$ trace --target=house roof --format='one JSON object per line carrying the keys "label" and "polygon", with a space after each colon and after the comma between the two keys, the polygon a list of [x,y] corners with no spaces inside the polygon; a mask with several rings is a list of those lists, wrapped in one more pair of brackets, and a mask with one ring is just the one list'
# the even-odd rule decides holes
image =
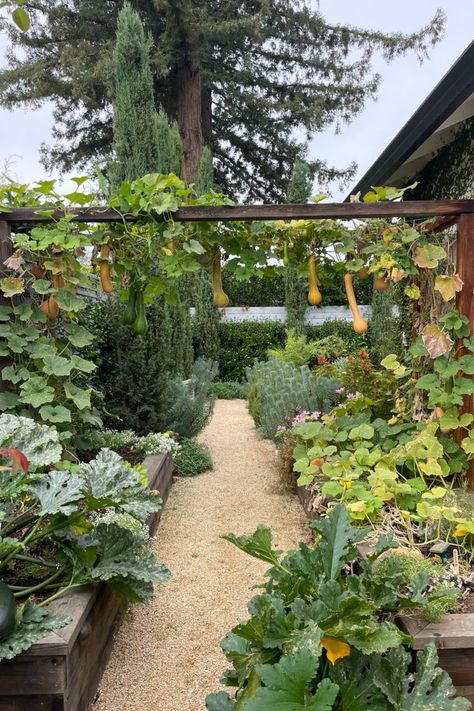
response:
{"label": "house roof", "polygon": [[474,40],[446,74],[352,190],[350,194],[365,193],[373,186],[387,185],[403,187],[413,181],[424,167],[433,159],[439,149],[454,139],[459,123],[474,115]]}

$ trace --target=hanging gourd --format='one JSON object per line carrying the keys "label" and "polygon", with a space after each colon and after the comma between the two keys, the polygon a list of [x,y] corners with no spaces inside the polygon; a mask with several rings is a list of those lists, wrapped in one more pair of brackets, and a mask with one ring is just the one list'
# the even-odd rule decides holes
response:
{"label": "hanging gourd", "polygon": [[212,265],[212,278],[214,301],[215,307],[224,308],[229,305],[229,298],[222,288],[222,279],[221,258],[220,251],[218,248],[213,256]]}
{"label": "hanging gourd", "polygon": [[141,289],[137,291],[136,298],[136,317],[133,323],[133,329],[137,335],[141,336],[145,336],[148,329],[148,325],[146,317],[143,291]]}
{"label": "hanging gourd", "polygon": [[46,315],[49,320],[54,320],[58,317],[59,313],[59,307],[55,297],[52,293],[49,297],[40,304],[40,310]]}
{"label": "hanging gourd", "polygon": [[110,266],[109,262],[110,248],[106,243],[101,246],[101,257],[99,266],[100,272],[100,278],[102,289],[105,293],[112,293],[113,287],[110,276]]}
{"label": "hanging gourd", "polygon": [[390,284],[390,280],[387,274],[384,276],[377,276],[374,281],[374,288],[378,291],[384,291],[389,288]]}
{"label": "hanging gourd", "polygon": [[368,325],[360,313],[356,300],[355,293],[354,293],[352,276],[350,273],[346,273],[344,279],[346,293],[348,301],[353,317],[353,328],[356,333],[361,334],[367,332]]}
{"label": "hanging gourd", "polygon": [[137,290],[134,285],[130,285],[129,290],[129,294],[126,308],[122,316],[122,320],[125,325],[133,325],[137,316],[136,308],[137,294]]}
{"label": "hanging gourd", "polygon": [[308,270],[308,303],[312,306],[317,306],[322,302],[322,297],[318,287],[317,279],[316,264],[316,258],[313,254],[309,257]]}

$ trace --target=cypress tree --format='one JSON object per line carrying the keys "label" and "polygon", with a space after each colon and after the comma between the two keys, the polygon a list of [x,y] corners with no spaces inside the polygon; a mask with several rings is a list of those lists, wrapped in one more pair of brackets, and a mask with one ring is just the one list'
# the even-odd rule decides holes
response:
{"label": "cypress tree", "polygon": [[[304,333],[305,327],[305,314],[308,306],[307,297],[307,283],[299,274],[297,266],[289,264],[284,268],[285,290],[285,304],[287,311],[287,328],[293,330],[298,334]],[[311,170],[307,163],[297,159],[294,165],[287,189],[286,202],[291,203],[306,203],[311,195],[312,187]]]}
{"label": "cypress tree", "polygon": [[133,180],[147,173],[157,171],[159,154],[153,81],[149,57],[151,41],[145,37],[144,29],[138,14],[127,1],[118,15],[116,42],[113,54],[113,133],[116,158],[111,169],[112,184],[117,187],[124,180]]}
{"label": "cypress tree", "polygon": [[[408,34],[397,32],[387,33],[340,23],[332,25],[314,0],[199,0],[130,0],[154,39],[152,59],[155,93],[170,118],[178,121],[184,152],[185,178],[194,183],[204,147],[209,146],[213,152],[216,183],[232,194],[244,194],[250,198],[280,201],[284,198],[286,177],[296,159],[305,153],[297,134],[311,136],[329,126],[352,120],[377,93],[381,77],[373,69],[373,56],[380,55],[388,62],[413,50],[421,60],[442,36],[444,17],[440,10],[426,26]],[[55,105],[54,147],[45,152],[46,163],[69,171],[109,154],[112,140],[108,90],[109,73],[108,60],[113,47],[116,22],[123,0],[38,0],[27,4],[32,23],[29,33],[17,32],[11,25],[7,28],[14,50],[7,53],[9,66],[0,73],[0,99],[4,108],[52,101]],[[345,166],[340,170],[317,160],[311,165],[320,182],[351,174]]]}
{"label": "cypress tree", "polygon": [[184,178],[183,153],[182,143],[179,133],[179,129],[176,121],[170,122],[167,115],[162,107],[160,107],[156,119],[156,130],[158,145],[158,154],[159,158],[157,167],[157,171],[164,174],[173,173],[179,177]]}
{"label": "cypress tree", "polygon": [[206,146],[202,152],[199,169],[195,184],[196,193],[199,195],[205,194],[211,191],[214,187],[214,171],[211,150]]}

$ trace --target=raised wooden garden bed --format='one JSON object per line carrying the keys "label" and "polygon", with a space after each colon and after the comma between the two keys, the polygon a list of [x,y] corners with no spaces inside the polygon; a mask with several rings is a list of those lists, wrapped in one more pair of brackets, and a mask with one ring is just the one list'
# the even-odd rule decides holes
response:
{"label": "raised wooden garden bed", "polygon": [[[451,677],[459,695],[467,698],[474,705],[474,613],[446,614],[437,623],[429,623],[421,619],[402,616],[398,619],[399,626],[414,638],[413,650],[423,649],[428,643],[434,643],[437,649],[439,658],[439,666],[447,671]],[[311,486],[297,487],[297,495],[308,519],[313,520],[318,519],[319,515],[313,504],[317,491]],[[361,552],[364,556],[363,546]]]}
{"label": "raised wooden garden bed", "polygon": [[[117,623],[126,603],[105,586],[79,588],[52,604],[54,610],[71,617],[71,622],[65,627],[50,634],[32,646],[29,650],[10,661],[0,663],[0,711],[87,711],[94,698],[104,669],[109,657]],[[168,497],[172,482],[172,457],[167,454],[147,457],[143,464],[147,468],[150,488],[159,490],[164,504]],[[149,517],[148,523],[152,536],[156,531],[160,517],[161,511]]]}

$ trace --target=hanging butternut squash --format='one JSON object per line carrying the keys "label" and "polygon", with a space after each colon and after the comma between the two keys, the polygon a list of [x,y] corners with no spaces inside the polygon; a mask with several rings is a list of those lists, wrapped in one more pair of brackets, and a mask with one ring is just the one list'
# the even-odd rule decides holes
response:
{"label": "hanging butternut squash", "polygon": [[106,243],[101,246],[101,257],[99,266],[100,272],[100,278],[102,289],[105,293],[112,293],[113,287],[110,277],[110,263],[109,265],[110,248]]}
{"label": "hanging butternut squash", "polygon": [[222,288],[222,279],[221,258],[220,251],[218,248],[213,255],[212,264],[212,279],[215,307],[224,308],[229,305],[229,298]]}
{"label": "hanging butternut squash", "polygon": [[344,278],[345,288],[349,305],[353,316],[353,328],[356,333],[361,334],[367,332],[368,325],[360,313],[354,292],[352,276],[350,273],[346,273]]}
{"label": "hanging butternut squash", "polygon": [[309,257],[308,270],[308,303],[312,306],[317,306],[322,302],[322,297],[318,287],[316,267],[316,258],[313,254]]}
{"label": "hanging butternut squash", "polygon": [[384,276],[377,276],[374,281],[374,288],[378,291],[383,291],[389,288],[390,284],[390,280],[388,276],[386,275]]}

